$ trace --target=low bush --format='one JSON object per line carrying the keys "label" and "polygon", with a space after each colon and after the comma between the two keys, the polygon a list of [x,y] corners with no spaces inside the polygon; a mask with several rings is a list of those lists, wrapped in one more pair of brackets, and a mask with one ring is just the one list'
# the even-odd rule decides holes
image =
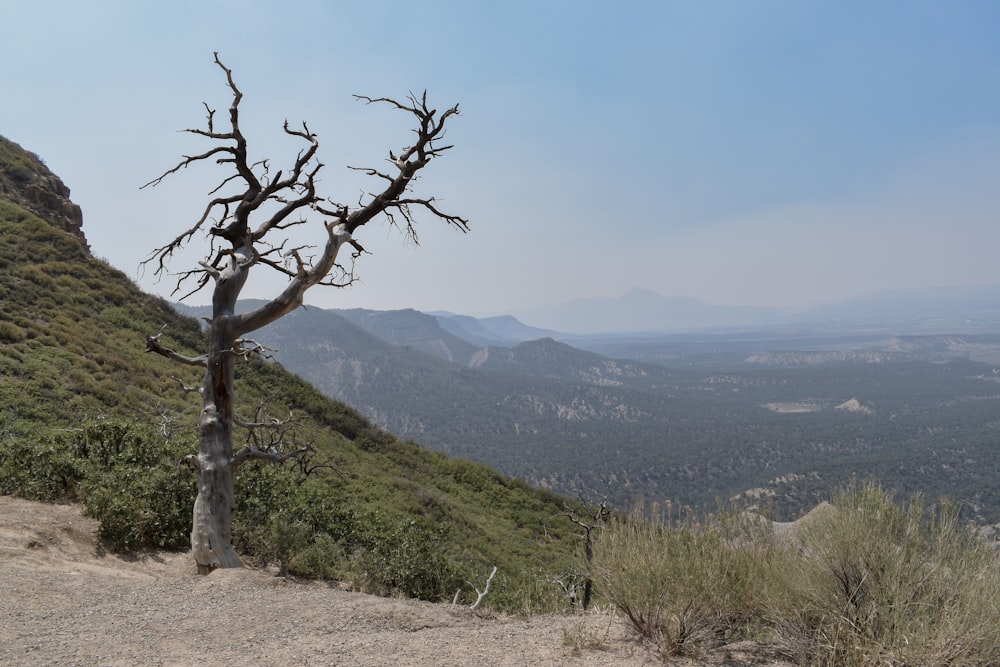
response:
{"label": "low bush", "polygon": [[929,509],[918,495],[905,506],[896,504],[888,494],[872,485],[844,494],[836,504],[837,511],[824,513],[802,529],[801,541],[806,558],[800,559],[800,587],[786,617],[790,643],[795,644],[818,665],[995,665],[1000,659],[1000,606],[1000,559],[995,549],[979,540],[959,521],[957,507],[947,503]]}
{"label": "low bush", "polygon": [[598,593],[617,608],[640,637],[653,643],[664,657],[695,653],[710,641],[746,636],[766,612],[761,588],[775,573],[789,553],[775,539],[769,525],[748,515],[726,514],[699,522],[691,515],[678,519],[667,512],[653,511],[653,520],[641,513],[611,520],[599,534],[592,571]]}
{"label": "low bush", "polygon": [[305,478],[290,468],[264,465],[248,465],[239,470],[236,480],[237,510],[234,517],[234,538],[238,551],[259,562],[276,565],[283,571],[295,575],[320,579],[340,579],[347,575],[344,551],[355,522],[354,513],[327,488],[313,480]]}
{"label": "low bush", "polygon": [[375,511],[359,512],[327,482],[304,477],[289,468],[264,466],[246,466],[237,477],[237,511],[234,520],[234,531],[238,550],[262,563],[276,564],[287,573],[311,578],[347,580],[369,593],[412,597],[428,600],[441,600],[455,590],[461,580],[456,567],[446,556],[442,545],[446,531],[432,528],[421,520]]}
{"label": "low bush", "polygon": [[0,494],[15,495],[32,500],[51,502],[77,499],[80,485],[85,473],[83,464],[63,438],[44,437],[19,431],[9,431],[0,438]]}
{"label": "low bush", "polygon": [[634,516],[610,522],[600,535],[594,562],[598,590],[628,621],[637,635],[653,643],[664,656],[694,653],[713,643],[750,638],[768,642],[797,664],[824,666],[911,665],[994,665],[1000,661],[1000,640],[995,629],[1000,627],[1000,556],[994,548],[976,539],[959,521],[956,508],[947,504],[929,509],[916,497],[904,508],[878,487],[871,485],[845,492],[832,509],[809,517],[791,537],[777,537],[769,521],[746,514],[726,513],[703,520]]}
{"label": "low bush", "polygon": [[193,502],[196,494],[194,478],[188,469],[177,464],[181,457],[193,450],[193,443],[174,440],[164,442],[164,437],[147,426],[125,422],[108,422],[96,421],[86,426],[74,443],[75,452],[83,462],[86,474],[81,484],[81,494],[85,513],[100,521],[99,536],[111,551],[129,551],[144,548],[182,548],[189,543]]}
{"label": "low bush", "polygon": [[443,547],[445,529],[433,528],[421,520],[385,516],[374,513],[363,517],[356,553],[355,569],[361,576],[360,582],[366,591],[380,595],[404,596],[427,600],[442,600],[464,585],[455,565],[444,554]]}

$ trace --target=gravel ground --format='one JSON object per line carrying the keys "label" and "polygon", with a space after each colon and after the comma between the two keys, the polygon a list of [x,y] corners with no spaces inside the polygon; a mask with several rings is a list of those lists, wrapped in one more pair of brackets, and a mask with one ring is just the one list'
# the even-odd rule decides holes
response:
{"label": "gravel ground", "polygon": [[[509,665],[575,666],[596,665],[615,667],[662,664],[661,660],[630,638],[621,621],[606,613],[518,618],[478,613],[462,607],[364,595],[313,582],[294,582],[268,571],[245,568],[198,576],[188,553],[155,552],[133,559],[102,553],[96,538],[96,522],[81,516],[79,506],[42,504],[0,496],[0,665],[214,666],[221,665],[296,667],[308,665],[396,666]],[[736,646],[687,665],[776,665]]]}

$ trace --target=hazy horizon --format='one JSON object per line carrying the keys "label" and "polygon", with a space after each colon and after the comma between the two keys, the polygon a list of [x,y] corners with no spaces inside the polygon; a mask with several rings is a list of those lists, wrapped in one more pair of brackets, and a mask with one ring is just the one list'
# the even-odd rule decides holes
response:
{"label": "hazy horizon", "polygon": [[[768,0],[757,3],[640,1],[623,5],[564,1],[503,3],[302,1],[276,13],[270,5],[183,2],[152,5],[115,0],[93,7],[50,0],[0,2],[8,33],[0,48],[6,63],[0,133],[40,156],[66,183],[84,212],[84,230],[95,254],[132,275],[144,289],[171,298],[172,283],[136,272],[139,262],[196,220],[221,177],[214,169],[187,169],[153,190],[138,187],[207,145],[177,130],[203,126],[204,102],[223,110],[231,100],[211,53],[218,50],[243,92],[242,117],[255,156],[286,166],[299,146],[283,140],[281,123],[307,121],[320,138],[324,185],[335,200],[353,203],[367,183],[346,166],[377,166],[409,140],[409,117],[357,104],[351,94],[399,97],[426,88],[434,106],[462,105],[447,134],[455,148],[427,168],[416,193],[438,198],[441,207],[471,220],[466,236],[431,219],[422,220],[419,249],[382,225],[364,229],[358,237],[372,253],[358,266],[362,281],[348,290],[313,290],[306,301],[322,307],[441,310],[477,315],[500,314],[590,297],[615,298],[636,287],[717,305],[806,308],[892,290],[999,283],[994,249],[999,246],[1000,100],[1000,5],[970,1],[872,5],[862,2]],[[200,239],[171,268],[189,270],[203,253]],[[245,297],[268,298],[274,285],[251,283]]]}
{"label": "hazy horizon", "polygon": [[[899,335],[947,331],[951,334],[1000,332],[1000,283],[939,288],[918,288],[868,293],[850,299],[800,308],[784,308],[715,304],[686,296],[667,296],[642,288],[633,288],[616,297],[590,297],[526,308],[516,308],[502,312],[461,312],[445,309],[421,309],[410,306],[382,309],[362,306],[357,309],[373,312],[399,312],[413,310],[432,316],[473,317],[485,325],[487,320],[511,317],[524,326],[553,333],[574,336],[671,333],[698,333],[773,330],[789,327],[801,331],[816,326],[826,333],[890,330]],[[354,309],[331,306],[332,311]]]}

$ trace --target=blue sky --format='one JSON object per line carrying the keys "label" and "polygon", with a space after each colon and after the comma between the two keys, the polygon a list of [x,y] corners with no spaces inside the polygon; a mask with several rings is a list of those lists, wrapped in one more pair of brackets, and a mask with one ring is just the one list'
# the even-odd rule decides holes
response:
{"label": "blue sky", "polygon": [[[358,233],[370,252],[358,267],[361,281],[348,290],[312,290],[308,301],[326,307],[413,308],[487,315],[593,296],[618,296],[634,286],[715,303],[797,307],[832,302],[867,293],[914,287],[1000,283],[1000,38],[1000,2],[711,1],[335,1],[65,2],[0,0],[2,83],[0,134],[39,154],[73,191],[93,252],[135,278],[145,289],[169,296],[173,282],[137,273],[138,262],[197,218],[219,176],[213,169],[189,170],[152,191],[138,187],[204,145],[176,130],[202,126],[204,102],[223,110],[229,101],[222,75],[211,59],[217,49],[245,94],[242,118],[255,155],[287,164],[297,147],[282,139],[281,122],[306,120],[320,138],[326,190],[335,200],[353,202],[365,185],[346,165],[375,166],[409,140],[408,117],[354,102],[352,94],[401,97],[424,88],[439,109],[459,101],[463,113],[448,130],[455,148],[427,169],[416,193],[438,197],[443,207],[471,220],[467,236],[426,218],[417,248],[382,225]],[[197,243],[171,267],[178,271],[192,267],[205,247]],[[265,298],[275,286],[262,280],[249,285],[250,295]]]}

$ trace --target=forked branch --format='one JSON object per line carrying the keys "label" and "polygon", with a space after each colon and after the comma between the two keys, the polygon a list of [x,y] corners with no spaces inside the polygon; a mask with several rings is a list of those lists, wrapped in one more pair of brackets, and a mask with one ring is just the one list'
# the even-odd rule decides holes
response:
{"label": "forked branch", "polygon": [[259,403],[253,420],[244,420],[234,417],[234,424],[247,429],[246,446],[235,455],[232,462],[233,471],[248,460],[261,460],[276,464],[282,464],[290,460],[295,460],[315,451],[311,444],[299,448],[293,451],[286,451],[287,446],[294,441],[295,423],[297,423],[291,411],[286,419],[265,416],[266,398]]}
{"label": "forked branch", "polygon": [[[294,128],[286,121],[283,126],[284,134],[302,145],[288,169],[270,172],[270,159],[252,161],[249,155],[248,144],[240,126],[240,104],[243,96],[231,73],[215,53],[215,62],[224,73],[231,96],[227,128],[219,128],[214,109],[206,103],[206,127],[183,130],[214,143],[204,152],[189,155],[142,187],[160,185],[167,177],[197,163],[213,162],[233,169],[210,193],[213,197],[194,223],[166,244],[153,251],[142,266],[152,265],[157,276],[166,274],[168,261],[198,233],[205,233],[212,242],[199,268],[179,272],[174,292],[185,298],[228,275],[227,268],[240,261],[243,274],[260,264],[289,280],[283,293],[257,310],[240,316],[234,328],[241,336],[281,317],[300,305],[306,290],[314,285],[349,286],[354,280],[354,262],[366,251],[354,236],[358,229],[379,216],[416,238],[417,213],[424,212],[466,232],[469,224],[464,217],[444,212],[433,197],[418,197],[408,193],[417,174],[432,160],[453,147],[442,143],[447,121],[460,112],[457,104],[440,113],[429,105],[426,91],[420,96],[410,93],[403,102],[387,97],[354,96],[365,104],[386,104],[415,118],[414,141],[398,151],[388,150],[390,169],[362,169],[382,183],[382,188],[365,196],[352,207],[318,194],[318,177],[323,166],[317,157],[320,141],[305,122]],[[283,252],[288,238],[273,240],[267,237],[309,222],[311,216],[321,217],[323,233],[315,255],[307,258],[301,251],[305,245]],[[341,265],[337,255],[345,243],[353,247],[352,255]],[[181,285],[189,281],[194,283],[193,290]]]}
{"label": "forked branch", "polygon": [[252,448],[253,447],[244,448],[234,455],[231,468],[235,471],[244,463],[251,460],[260,460],[269,462],[275,464],[281,464],[287,461],[301,457],[308,453],[316,451],[312,446],[304,446],[292,452],[285,453],[274,451],[268,451]]}
{"label": "forked branch", "polygon": [[160,343],[160,339],[163,333],[163,327],[158,334],[146,337],[146,352],[152,352],[186,365],[201,366],[206,366],[208,358],[204,355],[193,357],[186,356],[166,347]]}
{"label": "forked branch", "polygon": [[492,570],[486,581],[485,588],[481,591],[475,587],[474,588],[477,594],[477,599],[470,605],[470,609],[475,610],[480,604],[490,591],[492,581],[498,570],[497,566],[493,566]]}

